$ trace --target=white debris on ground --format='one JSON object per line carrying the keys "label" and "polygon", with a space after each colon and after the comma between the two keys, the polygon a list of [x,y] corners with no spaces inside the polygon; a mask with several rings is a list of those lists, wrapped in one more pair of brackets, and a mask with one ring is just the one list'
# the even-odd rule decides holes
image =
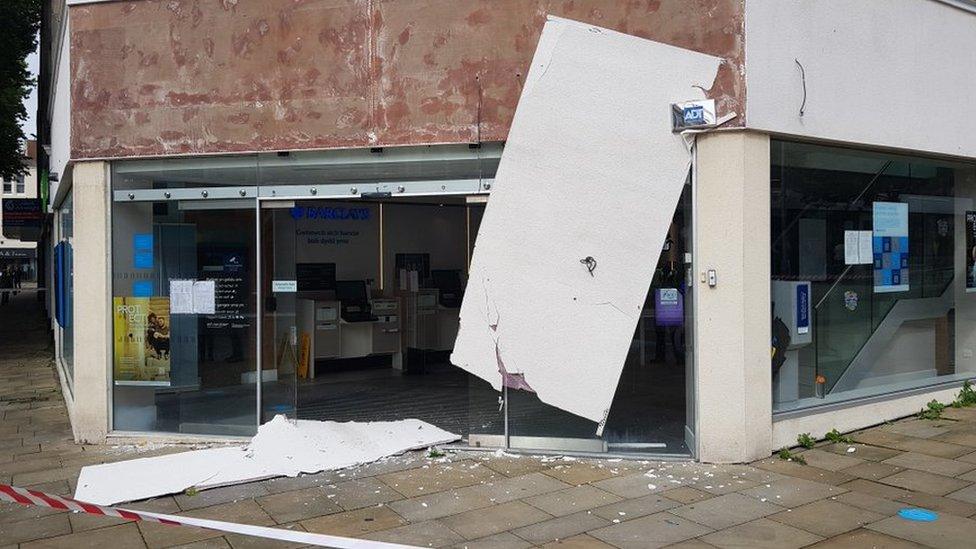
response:
{"label": "white debris on ground", "polygon": [[342,469],[375,461],[387,456],[457,441],[459,436],[416,419],[387,422],[346,422],[290,421],[283,416],[276,416],[273,420],[261,426],[249,445],[214,448],[84,467],[81,471],[74,497],[79,500],[102,505],[109,505],[181,492],[191,488],[198,490],[284,476],[294,477],[300,474]]}

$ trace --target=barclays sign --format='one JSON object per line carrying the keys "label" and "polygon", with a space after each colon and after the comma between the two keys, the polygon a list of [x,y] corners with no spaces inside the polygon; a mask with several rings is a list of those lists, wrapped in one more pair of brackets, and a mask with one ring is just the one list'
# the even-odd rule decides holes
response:
{"label": "barclays sign", "polygon": [[297,220],[304,219],[350,220],[361,221],[369,220],[371,213],[369,208],[322,207],[311,207],[297,206],[290,209],[290,213],[293,219]]}

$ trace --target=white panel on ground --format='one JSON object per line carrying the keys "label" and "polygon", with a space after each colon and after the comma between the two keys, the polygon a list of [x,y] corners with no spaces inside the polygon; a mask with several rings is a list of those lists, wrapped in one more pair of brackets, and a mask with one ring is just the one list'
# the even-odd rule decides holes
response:
{"label": "white panel on ground", "polygon": [[84,467],[81,471],[74,498],[78,500],[101,505],[108,505],[182,492],[188,488],[205,489],[282,476],[294,476],[357,466],[407,451],[457,441],[460,437],[419,420],[411,419],[387,422],[349,422],[289,421],[282,415],[261,426],[247,447],[223,447]]}
{"label": "white panel on ground", "polygon": [[476,242],[452,362],[500,389],[504,376],[508,387],[529,386],[543,402],[599,423],[598,434],[602,430],[665,237],[690,167],[690,154],[681,136],[671,132],[670,103],[704,97],[699,87],[711,88],[720,62],[718,58],[551,16],[545,25],[525,83]]}

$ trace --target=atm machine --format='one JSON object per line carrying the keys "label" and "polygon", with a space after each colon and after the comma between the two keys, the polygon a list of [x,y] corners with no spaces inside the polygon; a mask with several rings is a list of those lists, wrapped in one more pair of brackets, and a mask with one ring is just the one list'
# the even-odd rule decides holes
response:
{"label": "atm machine", "polygon": [[807,281],[791,281],[773,280],[772,284],[773,318],[781,320],[787,328],[789,343],[785,348],[785,360],[778,371],[774,375],[773,401],[777,403],[786,403],[798,400],[800,383],[799,370],[799,350],[812,342],[812,328],[811,283]]}

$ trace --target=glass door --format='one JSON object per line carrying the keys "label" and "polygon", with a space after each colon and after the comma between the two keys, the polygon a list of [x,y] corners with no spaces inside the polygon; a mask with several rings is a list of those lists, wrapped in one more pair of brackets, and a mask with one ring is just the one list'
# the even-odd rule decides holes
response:
{"label": "glass door", "polygon": [[586,452],[690,454],[693,450],[694,417],[693,341],[691,330],[693,319],[692,284],[689,280],[692,254],[692,202],[690,177],[683,189],[656,266],[606,422],[601,436],[596,436],[598,424],[546,404],[528,389],[508,388],[510,444],[514,448]]}
{"label": "glass door", "polygon": [[485,200],[456,196],[414,195],[407,188],[401,196],[376,199],[328,199],[262,200],[261,212],[263,310],[262,315],[262,422],[280,413],[293,418],[340,421],[390,421],[416,417],[457,435],[474,445],[502,446],[505,422],[499,395],[489,384],[453,366],[450,361],[474,238]]}

